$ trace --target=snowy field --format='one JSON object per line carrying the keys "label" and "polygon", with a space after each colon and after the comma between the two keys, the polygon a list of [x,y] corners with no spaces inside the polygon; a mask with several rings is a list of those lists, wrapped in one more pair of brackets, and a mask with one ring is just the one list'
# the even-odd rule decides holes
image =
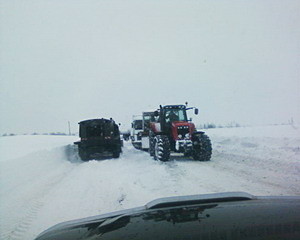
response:
{"label": "snowy field", "polygon": [[292,126],[266,126],[261,127],[211,129],[206,131],[213,143],[213,154],[211,162],[198,162],[178,156],[172,156],[172,160],[166,163],[155,161],[146,153],[134,149],[129,142],[124,142],[123,153],[119,159],[83,162],[71,154],[68,145],[79,139],[77,137],[61,136],[22,136],[0,137],[0,235],[0,239],[18,239],[27,240],[35,238],[40,232],[53,225],[60,222],[143,205],[156,198],[171,196],[232,191],[243,191],[256,195],[300,195],[300,129]]}

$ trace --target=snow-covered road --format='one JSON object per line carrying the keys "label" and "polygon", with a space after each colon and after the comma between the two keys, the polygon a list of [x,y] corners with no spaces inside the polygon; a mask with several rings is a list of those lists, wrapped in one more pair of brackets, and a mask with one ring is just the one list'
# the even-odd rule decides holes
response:
{"label": "snow-covered road", "polygon": [[212,162],[198,162],[178,156],[173,156],[171,161],[165,163],[155,161],[146,153],[134,149],[129,142],[125,142],[122,155],[119,159],[83,162],[70,155],[70,144],[78,139],[77,137],[56,136],[24,136],[0,137],[0,150],[1,154],[0,167],[0,239],[32,239],[45,229],[59,222],[143,205],[149,201],[157,198],[170,196],[233,191],[244,191],[256,195],[300,195],[300,130],[291,126],[270,126],[266,127],[221,129],[212,129],[207,132],[213,143],[213,151]]}

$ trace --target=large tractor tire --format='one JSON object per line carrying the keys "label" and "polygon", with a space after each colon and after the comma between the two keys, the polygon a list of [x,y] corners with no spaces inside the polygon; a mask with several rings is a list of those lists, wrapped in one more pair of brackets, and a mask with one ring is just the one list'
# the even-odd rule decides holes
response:
{"label": "large tractor tire", "polygon": [[194,160],[204,161],[208,161],[211,159],[212,151],[212,147],[211,142],[208,136],[204,134],[196,134],[198,135],[194,135],[192,139],[193,141],[193,147],[192,156]]}
{"label": "large tractor tire", "polygon": [[148,149],[150,156],[154,156],[155,152],[155,148],[154,150],[155,146],[155,137],[150,135],[149,140],[149,149]]}
{"label": "large tractor tire", "polygon": [[168,161],[170,157],[170,146],[169,139],[165,136],[161,135],[157,135],[155,138],[154,145],[154,159],[157,160],[164,161]]}

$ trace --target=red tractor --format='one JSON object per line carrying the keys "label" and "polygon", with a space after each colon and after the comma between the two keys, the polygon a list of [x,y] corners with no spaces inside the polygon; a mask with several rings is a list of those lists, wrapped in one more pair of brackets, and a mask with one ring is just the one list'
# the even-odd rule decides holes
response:
{"label": "red tractor", "polygon": [[196,130],[195,125],[187,117],[186,110],[194,109],[194,113],[198,115],[198,109],[193,107],[188,107],[185,105],[167,105],[165,106],[160,106],[160,109],[154,112],[154,117],[150,123],[149,140],[149,152],[156,160],[167,161],[169,160],[171,151],[184,154],[184,156],[191,157],[195,160],[204,161],[209,161],[212,153],[212,148],[210,139],[204,132]]}

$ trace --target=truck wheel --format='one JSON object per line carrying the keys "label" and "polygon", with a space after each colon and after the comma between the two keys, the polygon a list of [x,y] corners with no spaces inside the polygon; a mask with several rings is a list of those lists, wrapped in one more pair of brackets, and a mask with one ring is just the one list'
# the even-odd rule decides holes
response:
{"label": "truck wheel", "polygon": [[155,138],[152,136],[150,136],[149,139],[149,152],[150,156],[154,156],[155,152],[154,148],[155,146]]}
{"label": "truck wheel", "polygon": [[169,140],[166,136],[160,135],[159,135],[155,137],[154,152],[154,159],[157,160],[164,161],[168,161],[170,157],[170,145]]}
{"label": "truck wheel", "polygon": [[194,160],[205,161],[209,161],[211,157],[212,153],[212,147],[211,142],[208,136],[204,134],[200,134],[202,135],[197,135],[193,136],[193,148],[192,155],[194,159]]}
{"label": "truck wheel", "polygon": [[120,156],[120,152],[118,151],[114,151],[113,154],[113,158],[119,158]]}
{"label": "truck wheel", "polygon": [[121,146],[117,147],[119,146],[115,147],[115,149],[113,149],[112,154],[113,158],[119,158],[120,156],[120,152],[121,154],[122,150]]}
{"label": "truck wheel", "polygon": [[79,157],[80,157],[82,161],[88,161],[89,159],[89,155],[85,149],[83,149],[79,148]]}

